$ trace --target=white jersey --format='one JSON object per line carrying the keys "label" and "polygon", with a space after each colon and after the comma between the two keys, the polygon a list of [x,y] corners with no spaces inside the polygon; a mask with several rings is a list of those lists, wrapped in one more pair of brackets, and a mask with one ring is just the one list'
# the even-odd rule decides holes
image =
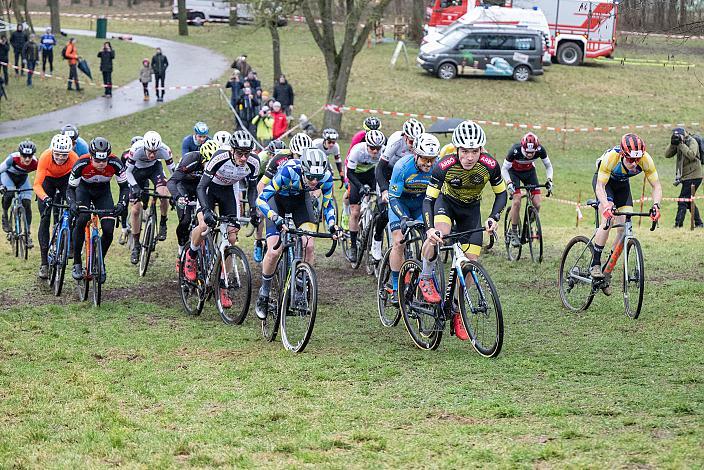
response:
{"label": "white jersey", "polygon": [[409,155],[412,155],[412,151],[408,147],[401,131],[395,131],[388,139],[386,145],[383,151],[382,158],[388,161],[391,168],[402,158]]}
{"label": "white jersey", "polygon": [[366,142],[360,142],[352,147],[347,158],[347,168],[354,171],[356,173],[363,173],[373,169],[378,163],[383,152],[383,148],[373,156],[368,152],[368,148]]}
{"label": "white jersey", "polygon": [[259,173],[259,160],[255,155],[251,154],[248,158],[245,165],[241,166],[236,165],[231,161],[229,150],[222,149],[217,151],[204,167],[204,176],[212,177],[212,183],[217,185],[228,186],[234,185],[242,189],[246,189],[246,185],[240,187],[239,182],[246,179],[248,180],[256,179]]}
{"label": "white jersey", "polygon": [[156,164],[162,159],[173,173],[175,166],[172,155],[171,149],[166,145],[162,143],[156,153],[156,157],[152,159],[148,157],[142,141],[138,141],[130,148],[130,154],[127,159],[127,168],[134,167],[139,169],[151,167]]}
{"label": "white jersey", "polygon": [[324,139],[319,138],[312,141],[312,147],[320,150],[324,152],[326,156],[331,156],[335,157],[335,161],[339,161],[340,153],[340,148],[337,142],[330,147],[326,149],[324,146]]}

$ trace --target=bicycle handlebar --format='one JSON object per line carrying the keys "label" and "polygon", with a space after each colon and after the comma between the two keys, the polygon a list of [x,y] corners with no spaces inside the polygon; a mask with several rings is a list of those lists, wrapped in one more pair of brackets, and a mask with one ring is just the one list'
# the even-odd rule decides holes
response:
{"label": "bicycle handlebar", "polygon": [[87,208],[81,205],[78,209],[78,214],[94,214],[100,216],[104,216],[108,217],[113,216],[118,216],[114,209],[95,209]]}
{"label": "bicycle handlebar", "polygon": [[3,192],[2,190],[3,193],[12,194],[25,192],[29,192],[33,191],[33,188],[17,189],[13,189],[5,188]]}
{"label": "bicycle handlebar", "polygon": [[545,188],[547,191],[546,197],[550,197],[552,194],[552,188],[548,189],[548,188],[546,184],[538,185],[525,185],[521,186],[513,187],[516,192],[522,189],[529,191],[540,188]]}
{"label": "bicycle handlebar", "polygon": [[[321,238],[332,239],[333,241],[331,248],[324,256],[330,258],[334,253],[336,249],[338,241],[333,234],[317,232],[312,232],[296,228],[287,230],[287,232],[293,235],[304,236],[315,238]],[[282,239],[280,235],[279,239],[273,248],[273,250],[277,250],[281,247],[282,243]]]}
{"label": "bicycle handlebar", "polygon": [[155,191],[151,191],[147,190],[148,191],[143,190],[141,194],[158,199],[170,199],[173,197],[171,196],[166,196],[162,195]]}
{"label": "bicycle handlebar", "polygon": [[[484,227],[460,232],[451,233],[443,237],[439,231],[435,231],[437,235],[442,237],[443,241],[455,239],[472,234],[487,231]],[[490,232],[490,240],[486,247],[487,249],[491,249],[493,247],[494,243],[498,236],[495,230],[492,232]]]}
{"label": "bicycle handlebar", "polygon": [[[648,212],[625,212],[613,211],[614,218],[616,216],[625,216],[629,218],[634,216],[641,217],[650,217],[652,213]],[[608,230],[612,224],[613,218],[608,218],[604,230]],[[652,221],[650,231],[654,231],[657,226],[657,221]]]}
{"label": "bicycle handlebar", "polygon": [[226,223],[232,225],[238,224],[241,225],[245,225],[249,224],[249,218],[240,217],[232,216],[220,216],[214,215],[215,220],[219,223]]}

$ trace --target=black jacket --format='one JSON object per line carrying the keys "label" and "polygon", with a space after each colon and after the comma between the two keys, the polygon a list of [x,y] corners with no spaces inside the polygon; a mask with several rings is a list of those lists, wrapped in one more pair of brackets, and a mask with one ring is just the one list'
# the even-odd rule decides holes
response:
{"label": "black jacket", "polygon": [[9,62],[9,58],[10,44],[8,43],[0,43],[0,62]]}
{"label": "black jacket", "polygon": [[289,106],[294,104],[294,92],[290,84],[286,80],[285,84],[277,83],[274,88],[274,99],[280,103],[281,103],[283,109],[285,109]]}
{"label": "black jacket", "polygon": [[39,45],[34,42],[29,41],[24,44],[22,51],[22,56],[27,62],[31,61],[35,61],[35,62],[39,60]]}
{"label": "black jacket", "polygon": [[163,54],[155,54],[151,60],[151,67],[155,75],[164,75],[169,64],[167,57]]}
{"label": "black jacket", "polygon": [[23,31],[14,31],[10,37],[10,44],[12,45],[13,49],[21,51],[24,45],[28,40],[28,38]]}
{"label": "black jacket", "polygon": [[107,50],[102,50],[97,53],[97,57],[101,59],[100,62],[100,72],[113,72],[113,61],[115,57],[115,51],[113,50],[105,51]]}

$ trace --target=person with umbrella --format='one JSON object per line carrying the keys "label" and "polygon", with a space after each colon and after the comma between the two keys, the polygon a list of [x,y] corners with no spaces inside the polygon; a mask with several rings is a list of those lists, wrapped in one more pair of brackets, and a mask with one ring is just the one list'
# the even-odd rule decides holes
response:
{"label": "person with umbrella", "polygon": [[68,81],[67,90],[72,90],[72,81],[75,83],[76,91],[82,91],[80,87],[78,76],[78,71],[77,64],[78,66],[79,57],[77,51],[76,42],[76,38],[70,38],[66,48],[65,56],[69,63],[69,74]]}

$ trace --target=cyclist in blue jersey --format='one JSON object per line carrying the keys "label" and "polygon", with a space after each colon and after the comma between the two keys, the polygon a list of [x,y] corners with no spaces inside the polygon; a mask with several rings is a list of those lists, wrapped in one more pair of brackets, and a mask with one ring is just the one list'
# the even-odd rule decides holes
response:
{"label": "cyclist in blue jersey", "polygon": [[440,143],[433,134],[423,133],[413,143],[413,154],[402,158],[394,167],[389,188],[389,203],[391,210],[389,214],[389,226],[392,233],[393,245],[389,261],[391,269],[393,292],[391,300],[393,304],[397,303],[398,278],[400,269],[404,259],[404,248],[402,244],[403,236],[407,229],[408,222],[413,220],[423,222],[423,203],[426,191],[431,178],[431,173],[440,151]]}
{"label": "cyclist in blue jersey", "polygon": [[195,123],[194,128],[194,134],[185,136],[182,142],[182,156],[190,152],[198,151],[203,143],[209,140],[209,129],[206,123],[200,121]]}
{"label": "cyclist in blue jersey", "polygon": [[89,148],[88,144],[79,134],[78,128],[72,124],[68,124],[61,128],[60,134],[67,136],[71,138],[72,142],[72,148],[78,157],[89,154]]}
{"label": "cyclist in blue jersey", "polygon": [[[270,183],[265,186],[257,200],[257,207],[267,219],[267,251],[262,264],[262,282],[255,309],[256,316],[262,320],[266,318],[266,308],[272,280],[281,249],[272,249],[278,242],[280,232],[287,230],[283,214],[291,213],[295,227],[310,231],[315,231],[315,219],[310,191],[322,190],[324,217],[331,233],[340,234],[341,230],[337,225],[332,197],[333,181],[325,153],[318,149],[308,148],[303,151],[300,159],[294,159],[282,165]],[[305,252],[304,259],[312,264],[314,260],[314,239],[304,239]]]}

